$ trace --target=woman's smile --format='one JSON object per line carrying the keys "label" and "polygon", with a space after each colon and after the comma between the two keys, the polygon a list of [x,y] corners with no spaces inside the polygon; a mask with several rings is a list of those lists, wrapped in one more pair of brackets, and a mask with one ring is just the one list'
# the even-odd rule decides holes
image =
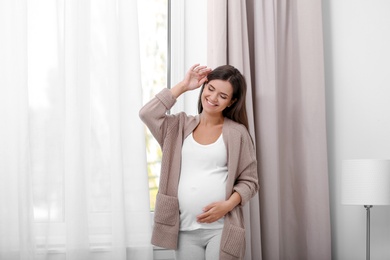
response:
{"label": "woman's smile", "polygon": [[207,103],[211,105],[212,106],[217,106],[219,105],[210,100],[206,98]]}

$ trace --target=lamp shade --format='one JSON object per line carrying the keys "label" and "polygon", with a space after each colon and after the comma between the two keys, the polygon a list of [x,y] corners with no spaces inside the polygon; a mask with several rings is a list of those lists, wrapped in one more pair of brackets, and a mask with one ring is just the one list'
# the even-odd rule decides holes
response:
{"label": "lamp shade", "polygon": [[342,204],[355,205],[390,205],[390,160],[360,159],[358,160],[344,160],[342,164],[342,175],[341,190]]}

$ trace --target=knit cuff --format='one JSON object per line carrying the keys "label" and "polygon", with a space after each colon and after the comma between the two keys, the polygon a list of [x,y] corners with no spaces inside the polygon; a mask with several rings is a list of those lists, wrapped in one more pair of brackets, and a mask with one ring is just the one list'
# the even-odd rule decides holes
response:
{"label": "knit cuff", "polygon": [[172,94],[170,90],[171,89],[165,88],[157,94],[156,95],[156,96],[164,105],[167,109],[169,109],[176,103],[176,99]]}

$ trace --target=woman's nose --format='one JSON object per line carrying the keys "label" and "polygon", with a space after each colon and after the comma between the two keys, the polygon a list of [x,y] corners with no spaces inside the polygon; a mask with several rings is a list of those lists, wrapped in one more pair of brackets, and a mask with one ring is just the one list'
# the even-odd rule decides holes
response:
{"label": "woman's nose", "polygon": [[216,101],[217,99],[217,93],[213,93],[212,95],[211,93],[211,100]]}

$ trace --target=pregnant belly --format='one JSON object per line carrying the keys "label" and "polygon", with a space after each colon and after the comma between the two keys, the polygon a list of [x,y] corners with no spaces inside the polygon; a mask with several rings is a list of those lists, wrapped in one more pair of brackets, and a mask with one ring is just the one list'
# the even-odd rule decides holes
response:
{"label": "pregnant belly", "polygon": [[225,200],[225,183],[219,183],[218,185],[214,182],[208,182],[206,183],[194,183],[187,185],[179,184],[178,196],[179,202],[180,212],[180,216],[181,224],[182,228],[187,227],[187,229],[195,229],[198,225],[196,221],[196,216],[203,213],[203,208],[211,203]]}

